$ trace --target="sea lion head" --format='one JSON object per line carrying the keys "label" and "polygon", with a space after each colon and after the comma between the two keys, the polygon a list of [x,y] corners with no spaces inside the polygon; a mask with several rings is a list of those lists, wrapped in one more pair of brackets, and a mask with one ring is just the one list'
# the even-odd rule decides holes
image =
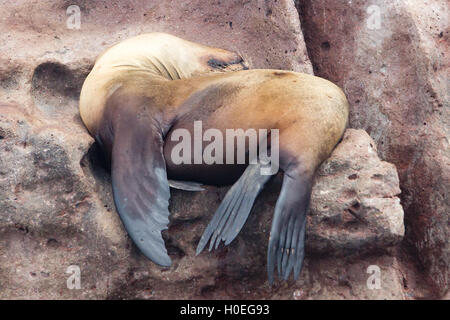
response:
{"label": "sea lion head", "polygon": [[156,32],[154,33],[142,34],[126,40],[117,44],[106,51],[97,59],[96,66],[102,66],[103,69],[122,67],[120,72],[124,73],[124,68],[128,71],[139,70],[145,70],[151,73],[165,78],[170,80],[188,78],[212,73],[244,70],[249,69],[243,58],[238,54],[234,52],[218,48],[211,47],[186,40],[177,37],[166,33]]}
{"label": "sea lion head", "polygon": [[148,41],[148,45],[152,50],[153,55],[157,58],[158,63],[161,63],[168,70],[176,69],[180,78],[187,78],[206,74],[222,72],[248,70],[248,65],[244,60],[241,55],[235,52],[196,43],[176,37],[172,35],[164,33],[152,33],[141,37],[147,37]]}
{"label": "sea lion head", "polygon": [[245,70],[249,69],[247,64],[244,60],[241,55],[235,52],[213,47],[206,46],[177,38],[171,40],[178,42],[180,50],[177,56],[177,67],[182,70],[191,77],[196,76],[213,73],[219,73],[224,72]]}

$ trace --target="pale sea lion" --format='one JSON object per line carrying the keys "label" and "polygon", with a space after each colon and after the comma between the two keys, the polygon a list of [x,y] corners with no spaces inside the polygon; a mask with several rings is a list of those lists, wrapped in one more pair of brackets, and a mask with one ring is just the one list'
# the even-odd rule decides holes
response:
{"label": "pale sea lion", "polygon": [[270,284],[276,264],[280,276],[287,280],[292,270],[297,280],[303,263],[306,219],[314,173],[318,167],[330,154],[342,136],[347,124],[348,102],[343,92],[334,84],[324,79],[305,74],[279,70],[248,70],[242,58],[235,53],[194,43],[163,33],[153,33],[136,36],[115,45],[100,56],[84,83],[80,98],[80,114],[88,130],[111,160],[112,185],[116,207],[128,233],[145,256],[161,266],[171,266],[161,233],[168,225],[169,178],[177,180],[175,187],[197,191],[197,184],[183,181],[221,185],[235,182],[225,197],[206,229],[198,245],[198,255],[210,240],[210,250],[222,241],[227,245],[234,239],[247,219],[254,201],[270,177],[259,172],[260,164],[241,165],[209,164],[174,164],[171,154],[176,144],[171,138],[176,129],[185,128],[192,132],[194,121],[202,120],[204,129],[215,128],[222,132],[229,128],[279,130],[279,166],[284,173],[282,187],[275,209],[268,248],[267,268]]}

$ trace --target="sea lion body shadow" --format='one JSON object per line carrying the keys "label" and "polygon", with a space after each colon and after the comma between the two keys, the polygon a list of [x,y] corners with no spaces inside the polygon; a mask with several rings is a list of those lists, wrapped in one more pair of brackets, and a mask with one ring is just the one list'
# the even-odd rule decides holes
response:
{"label": "sea lion body shadow", "polygon": [[268,280],[273,283],[273,272],[277,264],[279,276],[287,279],[292,270],[296,279],[300,272],[304,255],[304,240],[307,212],[314,173],[321,162],[329,156],[345,130],[348,116],[348,103],[342,91],[329,81],[309,75],[282,70],[248,70],[240,56],[232,52],[200,45],[161,33],[138,36],[122,42],[106,51],[97,61],[83,86],[80,99],[80,112],[83,122],[111,160],[113,190],[116,207],[131,238],[146,256],[159,265],[167,266],[171,264],[161,234],[169,222],[168,202],[170,195],[168,178],[220,185],[234,182],[206,229],[196,250],[199,254],[210,241],[210,250],[222,241],[228,244],[234,239],[247,219],[254,201],[270,177],[261,174],[259,164],[241,165],[174,164],[172,152],[177,143],[171,138],[176,129],[186,129],[192,134],[194,121],[202,121],[203,131],[212,128],[219,130],[225,138],[226,129],[279,129],[279,167],[284,173],[282,188],[275,209],[268,249]]}

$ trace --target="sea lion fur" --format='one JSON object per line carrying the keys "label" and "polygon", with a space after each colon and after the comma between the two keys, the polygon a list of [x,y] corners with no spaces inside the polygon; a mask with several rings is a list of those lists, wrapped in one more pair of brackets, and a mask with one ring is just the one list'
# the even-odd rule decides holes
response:
{"label": "sea lion fur", "polygon": [[[309,75],[290,71],[263,69],[249,70],[241,57],[235,53],[194,43],[163,33],[152,33],[133,37],[114,46],[101,55],[84,83],[80,98],[80,115],[88,130],[111,159],[112,181],[115,204],[127,231],[143,254],[159,265],[168,267],[171,263],[160,232],[166,228],[169,221],[168,203],[170,196],[169,179],[191,181],[193,190],[199,190],[199,183],[222,185],[235,182],[205,230],[197,249],[199,254],[210,240],[210,250],[222,241],[229,244],[236,236],[248,217],[254,201],[270,177],[260,175],[258,164],[240,165],[174,164],[170,156],[175,144],[170,137],[176,129],[184,128],[192,131],[193,121],[202,121],[204,129],[214,128],[224,132],[227,128],[258,129],[279,129],[280,168],[284,173],[283,184],[275,209],[269,242],[267,267],[270,283],[277,264],[279,275],[286,279],[293,270],[295,279],[299,275],[303,261],[306,218],[314,174],[321,162],[329,156],[344,132],[348,116],[348,102],[342,90],[327,80]],[[180,182],[179,186],[188,188],[190,182]]]}

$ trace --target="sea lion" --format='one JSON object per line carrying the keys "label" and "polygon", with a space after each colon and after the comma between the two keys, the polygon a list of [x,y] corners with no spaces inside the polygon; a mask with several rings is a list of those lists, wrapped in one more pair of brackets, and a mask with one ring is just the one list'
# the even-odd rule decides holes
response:
{"label": "sea lion", "polygon": [[[145,256],[161,266],[170,266],[171,261],[167,253],[161,233],[168,225],[169,178],[179,180],[172,185],[183,189],[198,190],[201,183],[221,185],[235,182],[226,195],[203,234],[197,249],[198,255],[210,240],[210,250],[222,241],[227,245],[235,238],[245,222],[256,198],[271,176],[261,174],[262,163],[251,163],[248,154],[243,165],[220,164],[175,164],[172,153],[176,147],[175,131],[181,128],[193,133],[195,121],[201,121],[204,129],[213,128],[224,134],[228,128],[279,130],[279,154],[278,165],[284,173],[282,187],[276,205],[270,235],[267,258],[268,281],[273,284],[273,272],[277,264],[279,276],[287,280],[292,270],[297,280],[303,261],[306,218],[314,173],[323,160],[328,157],[342,136],[347,124],[348,102],[340,88],[325,79],[301,73],[278,70],[249,70],[241,56],[235,53],[190,42],[165,33],[152,33],[137,36],[116,44],[99,57],[83,85],[80,97],[80,115],[88,130],[111,160],[111,169],[113,192],[116,207],[128,233]],[[265,143],[274,148],[270,135]],[[224,158],[233,151],[225,150]]]}

